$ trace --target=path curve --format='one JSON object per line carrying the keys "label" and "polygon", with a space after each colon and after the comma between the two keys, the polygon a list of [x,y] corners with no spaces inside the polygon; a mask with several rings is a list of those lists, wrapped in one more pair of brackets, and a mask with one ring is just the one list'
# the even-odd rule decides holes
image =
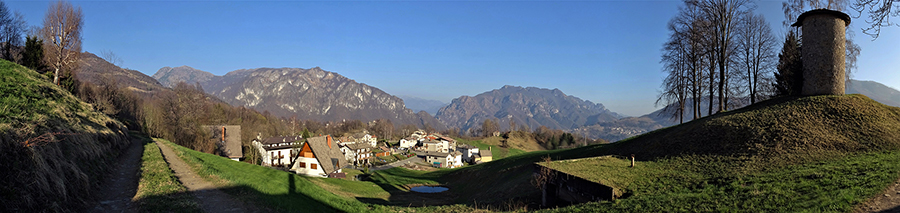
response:
{"label": "path curve", "polygon": [[900,180],[897,180],[888,187],[883,193],[879,194],[873,198],[864,203],[853,212],[900,212]]}
{"label": "path curve", "polygon": [[216,186],[204,180],[193,172],[187,164],[175,154],[171,147],[163,143],[156,141],[156,142],[169,166],[173,171],[180,181],[193,195],[200,203],[201,208],[206,212],[264,212],[254,206],[234,199],[230,196],[222,191],[218,190]]}

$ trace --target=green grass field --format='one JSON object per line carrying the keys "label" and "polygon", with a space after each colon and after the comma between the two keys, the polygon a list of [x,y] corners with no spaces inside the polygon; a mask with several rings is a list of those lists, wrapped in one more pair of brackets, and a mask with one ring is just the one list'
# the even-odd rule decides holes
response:
{"label": "green grass field", "polygon": [[202,212],[198,204],[187,190],[178,180],[164,159],[157,145],[151,141],[145,141],[139,184],[135,197],[138,202],[142,212]]}
{"label": "green grass field", "polygon": [[[189,164],[197,174],[212,182],[217,183],[223,191],[234,196],[258,205],[272,208],[276,211],[289,212],[391,212],[405,211],[406,207],[377,205],[373,203],[382,203],[387,201],[372,201],[372,199],[388,199],[391,195],[378,184],[366,181],[352,181],[340,179],[332,179],[308,177],[255,165],[234,161],[218,156],[199,152],[182,147],[170,142],[163,140],[167,145],[172,147],[185,162]],[[416,211],[431,212],[448,212],[471,211],[468,207],[457,205],[449,206],[431,206],[423,208],[412,208]],[[391,172],[383,183],[404,183],[404,180],[398,180]]]}
{"label": "green grass field", "polygon": [[466,144],[475,146],[479,148],[479,150],[492,150],[493,159],[496,160],[511,156],[522,154],[527,152],[523,150],[512,148],[505,148],[495,145],[483,144],[481,140],[469,140],[458,138],[456,138],[457,142],[461,144]]}

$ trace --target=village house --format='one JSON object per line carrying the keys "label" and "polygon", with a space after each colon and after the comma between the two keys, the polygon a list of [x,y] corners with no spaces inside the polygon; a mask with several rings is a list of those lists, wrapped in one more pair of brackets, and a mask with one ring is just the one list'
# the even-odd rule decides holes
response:
{"label": "village house", "polygon": [[364,133],[357,133],[350,136],[348,136],[348,140],[344,142],[346,143],[348,142],[353,143],[365,143],[372,147],[377,147],[377,137],[375,136]]}
{"label": "village house", "polygon": [[451,153],[450,152],[446,160],[447,161],[446,166],[447,164],[446,168],[455,168],[462,167],[463,165],[462,157],[462,153],[458,151],[455,151]]}
{"label": "village house", "polygon": [[431,164],[435,167],[441,168],[446,165],[447,159],[449,153],[430,153],[426,155],[426,162],[430,163]]}
{"label": "village house", "polygon": [[412,137],[406,137],[408,138],[403,138],[399,140],[399,147],[401,148],[405,148],[407,149],[415,147],[418,143],[419,142],[416,138]]}
{"label": "village house", "polygon": [[202,127],[211,131],[212,132],[210,140],[215,142],[217,149],[217,154],[236,161],[239,161],[243,156],[241,141],[241,126],[237,125],[204,125]]}
{"label": "village house", "polygon": [[372,157],[372,151],[373,147],[366,143],[344,143],[344,146],[339,149],[344,153],[344,158],[355,165],[360,165],[367,164]]}
{"label": "village house", "polygon": [[375,148],[372,153],[374,154],[374,157],[379,157],[388,156],[392,154],[392,149],[385,146],[380,146],[382,147]]}
{"label": "village house", "polygon": [[457,151],[461,152],[462,154],[462,161],[467,162],[474,163],[475,161],[475,156],[479,154],[479,148],[471,145],[466,144],[462,144],[457,147]]}
{"label": "village house", "polygon": [[480,151],[476,156],[475,154],[474,160],[476,164],[479,163],[489,162],[493,160],[491,147],[489,147],[489,150],[485,151]]}
{"label": "village house", "polygon": [[422,142],[422,144],[421,151],[432,152],[437,152],[448,153],[447,151],[443,151],[441,150],[446,150],[443,146],[442,142],[441,141],[431,140],[426,140]]}
{"label": "village house", "polygon": [[418,130],[414,132],[409,136],[411,137],[415,139],[415,140],[419,140],[427,136],[427,133],[423,130]]}
{"label": "village house", "polygon": [[302,175],[317,177],[341,177],[336,173],[341,173],[344,166],[349,166],[344,156],[341,152],[337,143],[330,135],[316,137],[310,138],[302,147],[296,160],[290,170]]}
{"label": "village house", "polygon": [[271,137],[264,140],[254,139],[251,143],[258,151],[261,157],[262,165],[267,166],[278,167],[289,166],[293,164],[293,159],[297,157],[303,140],[302,136],[279,136],[275,137]]}
{"label": "village house", "polygon": [[426,162],[431,163],[434,167],[443,168],[457,168],[463,166],[461,158],[462,154],[461,152],[456,151],[451,153],[430,153],[426,155]]}

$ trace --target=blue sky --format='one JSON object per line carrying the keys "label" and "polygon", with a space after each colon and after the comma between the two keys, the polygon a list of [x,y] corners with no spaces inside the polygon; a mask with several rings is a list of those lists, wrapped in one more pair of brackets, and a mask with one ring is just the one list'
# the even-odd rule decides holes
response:
{"label": "blue sky", "polygon": [[[85,14],[83,50],[95,53],[110,49],[124,60],[124,66],[151,75],[162,67],[186,65],[219,75],[238,69],[265,67],[320,67],[399,96],[405,95],[447,102],[462,95],[472,96],[507,85],[557,88],[570,95],[603,104],[613,111],[632,116],[646,114],[660,107],[654,105],[663,75],[659,62],[661,45],[667,38],[666,24],[677,12],[680,1],[351,1],[336,2],[326,1],[73,1]],[[884,28],[880,39],[873,41],[866,34],[856,33],[857,42],[863,48],[855,78],[880,82],[894,88],[900,88],[900,76],[894,72],[900,65],[900,28]],[[7,1],[9,9],[22,11],[31,25],[40,25],[49,1]],[[756,11],[765,15],[778,36],[782,36],[780,1],[758,1]],[[865,22],[855,19],[850,27],[858,30]]]}

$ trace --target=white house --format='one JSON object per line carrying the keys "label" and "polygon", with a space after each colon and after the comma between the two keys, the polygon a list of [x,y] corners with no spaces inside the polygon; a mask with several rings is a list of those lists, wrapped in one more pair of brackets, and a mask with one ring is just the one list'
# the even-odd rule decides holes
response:
{"label": "white house", "polygon": [[462,153],[457,151],[452,153],[430,153],[426,155],[426,161],[433,165],[434,167],[445,168],[455,168],[463,166],[462,161]]}
{"label": "white house", "polygon": [[475,156],[479,154],[479,149],[478,147],[466,144],[462,144],[457,147],[457,151],[461,152],[462,154],[462,160],[465,162],[473,162],[473,164],[475,160]]}
{"label": "white house", "polygon": [[400,143],[399,147],[404,148],[411,148],[415,146],[418,142],[419,141],[412,137],[408,137],[406,138],[400,139]]}
{"label": "white house", "polygon": [[[433,140],[426,140],[422,142],[422,145],[421,149],[422,151],[431,152],[442,152],[443,148],[443,144],[439,141]],[[446,153],[448,152],[444,152],[442,153]]]}
{"label": "white house", "polygon": [[303,138],[300,136],[280,136],[276,137],[271,137],[264,140],[255,139],[250,143],[256,147],[262,158],[262,165],[267,166],[279,167],[284,166],[289,166],[295,163],[291,160],[297,157],[300,149],[299,148],[302,143]]}
{"label": "white house", "polygon": [[373,147],[372,147],[367,143],[350,143],[341,148],[341,150],[344,154],[345,158],[351,163],[354,163],[355,165],[359,165],[367,163],[369,159],[373,157],[372,152]]}
{"label": "white house", "polygon": [[317,177],[328,177],[328,174],[341,173],[343,167],[348,166],[348,164],[342,153],[340,152],[338,144],[334,141],[330,135],[309,138],[300,151],[300,153],[290,170],[302,175]]}
{"label": "white house", "polygon": [[445,168],[455,168],[462,167],[463,165],[462,157],[463,155],[462,153],[458,151],[453,151],[455,152],[450,153],[446,159],[446,164]]}

